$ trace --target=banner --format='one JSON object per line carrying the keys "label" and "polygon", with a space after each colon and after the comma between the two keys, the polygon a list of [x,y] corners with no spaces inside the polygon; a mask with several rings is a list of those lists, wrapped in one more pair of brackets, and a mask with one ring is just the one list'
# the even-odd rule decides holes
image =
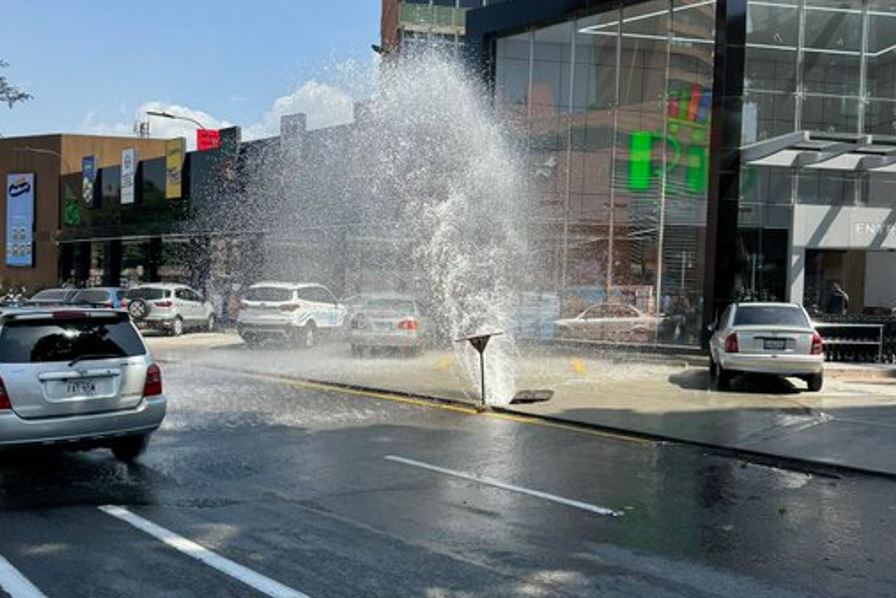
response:
{"label": "banner", "polygon": [[196,133],[197,137],[197,151],[203,151],[211,149],[216,149],[220,146],[219,134],[219,130],[203,129],[197,129]]}
{"label": "banner", "polygon": [[182,174],[184,159],[185,147],[185,140],[182,138],[166,141],[166,174],[165,195],[166,199],[174,199],[182,197]]}
{"label": "banner", "polygon": [[121,204],[133,204],[135,201],[135,185],[136,163],[136,150],[132,148],[122,150],[121,171]]}
{"label": "banner", "polygon": [[6,200],[7,212],[6,235],[6,254],[5,265],[16,267],[33,267],[33,239],[34,217],[34,173],[26,174],[11,174],[7,176],[7,187]]}
{"label": "banner", "polygon": [[94,156],[86,156],[82,158],[82,198],[85,204],[92,207],[95,203],[96,160]]}

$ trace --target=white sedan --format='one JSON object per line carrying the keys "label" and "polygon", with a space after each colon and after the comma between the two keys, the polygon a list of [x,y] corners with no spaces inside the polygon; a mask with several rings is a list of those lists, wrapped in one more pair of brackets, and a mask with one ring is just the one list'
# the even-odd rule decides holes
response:
{"label": "white sedan", "polygon": [[783,303],[734,303],[725,310],[714,327],[710,343],[710,375],[714,386],[720,389],[727,389],[733,376],[739,373],[754,373],[798,377],[806,381],[810,391],[816,392],[822,389],[824,360],[822,338],[812,325],[806,312],[800,305]]}
{"label": "white sedan", "polygon": [[605,303],[592,306],[574,318],[556,320],[557,338],[591,340],[624,343],[648,343],[655,342],[658,328],[661,318],[646,314],[632,305]]}

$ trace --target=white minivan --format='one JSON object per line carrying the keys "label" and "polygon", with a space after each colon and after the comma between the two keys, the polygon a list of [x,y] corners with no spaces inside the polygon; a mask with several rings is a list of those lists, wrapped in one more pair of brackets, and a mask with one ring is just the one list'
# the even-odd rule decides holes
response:
{"label": "white minivan", "polygon": [[267,339],[285,339],[298,346],[309,348],[315,345],[319,335],[339,332],[342,328],[347,311],[344,305],[338,302],[333,294],[323,285],[311,283],[263,282],[249,286],[242,299],[237,324],[239,334],[247,345],[254,346]]}

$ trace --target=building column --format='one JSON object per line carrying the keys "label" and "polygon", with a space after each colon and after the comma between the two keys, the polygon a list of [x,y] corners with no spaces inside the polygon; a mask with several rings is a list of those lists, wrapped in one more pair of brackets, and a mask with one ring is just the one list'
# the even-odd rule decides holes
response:
{"label": "building column", "polygon": [[806,248],[802,246],[795,246],[792,242],[789,244],[788,257],[788,263],[787,280],[788,280],[786,301],[796,303],[803,305],[805,285]]}
{"label": "building column", "polygon": [[[740,154],[745,63],[747,0],[718,0],[716,6],[716,29],[710,149],[706,255],[704,278],[704,290],[703,329],[713,323],[718,315],[735,297],[735,287],[738,264],[738,220],[741,162]],[[702,341],[705,347],[709,339],[706,333]]]}
{"label": "building column", "polygon": [[147,282],[158,282],[163,258],[163,241],[161,237],[154,237],[149,240],[147,272],[145,273]]}
{"label": "building column", "polygon": [[113,240],[106,243],[106,255],[105,266],[103,276],[103,282],[104,286],[116,287],[120,285],[122,264],[122,240]]}

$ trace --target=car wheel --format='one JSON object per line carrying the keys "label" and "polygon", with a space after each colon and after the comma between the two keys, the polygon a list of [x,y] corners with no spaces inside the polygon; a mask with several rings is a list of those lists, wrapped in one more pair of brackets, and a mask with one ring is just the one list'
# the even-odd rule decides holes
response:
{"label": "car wheel", "polygon": [[183,319],[178,315],[174,320],[172,324],[171,331],[172,336],[181,336],[184,331],[184,324]]}
{"label": "car wheel", "polygon": [[729,390],[731,386],[731,381],[733,377],[733,373],[725,370],[722,366],[717,364],[716,367],[717,371],[716,378],[716,388],[719,390]]}
{"label": "car wheel", "polygon": [[817,374],[806,377],[806,381],[810,392],[818,392],[822,390],[823,384],[823,374]]}
{"label": "car wheel", "polygon": [[216,328],[216,323],[217,325],[216,319],[214,315],[209,315],[207,322],[207,327],[206,325],[207,332],[214,332]]}
{"label": "car wheel", "polygon": [[132,319],[136,321],[143,320],[147,315],[149,311],[148,305],[145,300],[137,298],[130,301],[128,305],[127,310]]}
{"label": "car wheel", "polygon": [[148,445],[150,436],[149,434],[140,434],[142,435],[130,436],[119,439],[113,442],[110,447],[116,459],[122,462],[129,463],[137,459],[146,449]]}

